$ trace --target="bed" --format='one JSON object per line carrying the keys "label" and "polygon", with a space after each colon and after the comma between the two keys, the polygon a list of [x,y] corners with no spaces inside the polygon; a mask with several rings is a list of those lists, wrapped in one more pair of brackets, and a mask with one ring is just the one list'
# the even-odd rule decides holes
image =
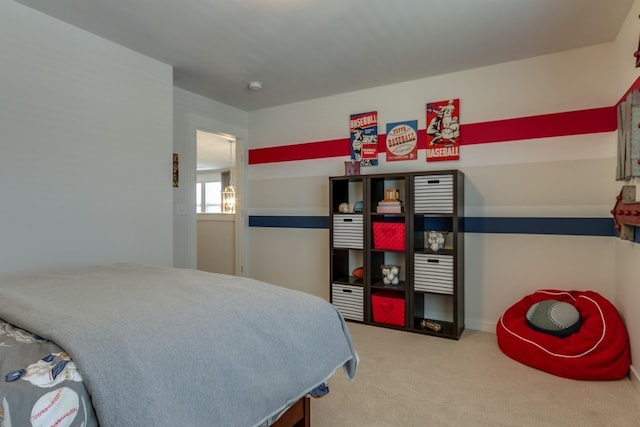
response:
{"label": "bed", "polygon": [[309,397],[327,393],[325,383],[340,367],[351,381],[356,375],[358,359],[348,328],[336,308],[321,298],[247,278],[191,270],[132,264],[115,264],[0,278],[0,424],[6,427],[27,425],[84,426],[258,426],[309,425]]}

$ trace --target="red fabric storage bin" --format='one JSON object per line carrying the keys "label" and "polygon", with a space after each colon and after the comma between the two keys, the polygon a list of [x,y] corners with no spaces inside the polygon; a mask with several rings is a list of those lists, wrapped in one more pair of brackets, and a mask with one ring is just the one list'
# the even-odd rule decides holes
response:
{"label": "red fabric storage bin", "polygon": [[372,295],[373,322],[377,322],[404,327],[405,323],[405,304],[404,295],[401,293],[393,291],[379,291]]}
{"label": "red fabric storage bin", "polygon": [[400,250],[405,250],[405,223],[377,222],[373,222],[373,232],[374,248],[377,249]]}

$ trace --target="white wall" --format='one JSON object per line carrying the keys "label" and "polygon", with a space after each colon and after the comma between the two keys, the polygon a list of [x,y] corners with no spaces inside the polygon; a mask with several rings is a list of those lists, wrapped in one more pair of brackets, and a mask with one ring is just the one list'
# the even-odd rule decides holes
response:
{"label": "white wall", "polygon": [[172,68],[168,66],[11,1],[0,0],[0,186],[2,199],[0,203],[0,273],[39,268],[124,261],[172,265],[171,159],[172,133]]}
{"label": "white wall", "polygon": [[[460,119],[463,124],[611,106],[617,102],[612,43],[597,46],[314,100],[252,112],[249,116],[252,148],[348,138],[348,116],[353,113],[378,110],[379,132],[383,133],[387,122],[417,119],[419,129],[425,129],[425,103],[460,97]],[[370,172],[392,172],[398,170],[429,170],[459,168],[466,174],[466,216],[608,217],[614,191],[616,132],[595,134],[462,146],[460,162],[426,163],[423,149],[417,161],[385,163],[384,155],[380,155],[380,165]],[[494,330],[496,321],[504,309],[526,294],[540,288],[594,289],[611,299],[616,295],[611,276],[613,269],[615,239],[585,236],[543,235],[513,235],[468,233],[466,243],[466,306],[467,328]],[[252,276],[326,297],[328,293],[328,231],[269,228],[250,228]],[[250,165],[248,177],[251,190],[250,215],[328,215],[328,175],[342,175],[345,158],[337,158]]]}
{"label": "white wall", "polygon": [[[174,88],[174,130],[173,151],[179,155],[180,173],[180,186],[173,189],[174,218],[173,220],[174,252],[173,266],[185,268],[196,268],[197,260],[197,234],[195,204],[196,162],[196,131],[201,130],[214,133],[227,133],[237,137],[236,150],[236,166],[233,180],[237,195],[237,224],[235,233],[242,242],[246,225],[246,218],[242,205],[246,194],[243,164],[246,160],[246,148],[248,141],[248,113],[181,89]],[[243,258],[244,245],[240,244],[236,249],[236,258]],[[180,214],[182,208],[186,209],[186,214]]]}

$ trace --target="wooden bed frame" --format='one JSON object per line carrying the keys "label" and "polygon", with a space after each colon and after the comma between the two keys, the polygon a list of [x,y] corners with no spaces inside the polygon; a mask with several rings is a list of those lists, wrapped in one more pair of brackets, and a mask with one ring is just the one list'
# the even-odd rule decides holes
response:
{"label": "wooden bed frame", "polygon": [[287,410],[271,427],[310,427],[311,423],[310,416],[310,397],[303,397]]}

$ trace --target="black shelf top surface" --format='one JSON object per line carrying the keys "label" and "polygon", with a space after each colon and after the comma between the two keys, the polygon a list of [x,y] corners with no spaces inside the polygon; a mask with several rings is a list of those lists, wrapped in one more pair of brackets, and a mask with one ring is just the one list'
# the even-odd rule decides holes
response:
{"label": "black shelf top surface", "polygon": [[362,279],[359,279],[353,276],[349,276],[347,277],[343,276],[336,279],[332,280],[332,283],[337,284],[349,285],[353,286],[357,286],[361,287],[364,286],[363,281]]}
{"label": "black shelf top surface", "polygon": [[401,291],[403,292],[407,290],[407,286],[405,282],[404,281],[400,281],[398,285],[394,286],[395,285],[385,285],[384,283],[380,282],[373,283],[371,286],[372,289],[381,290],[390,290]]}
{"label": "black shelf top surface", "polygon": [[435,255],[454,255],[455,252],[453,248],[449,249],[447,249],[447,248],[436,251],[431,250],[427,248],[414,248],[414,253],[424,254]]}

